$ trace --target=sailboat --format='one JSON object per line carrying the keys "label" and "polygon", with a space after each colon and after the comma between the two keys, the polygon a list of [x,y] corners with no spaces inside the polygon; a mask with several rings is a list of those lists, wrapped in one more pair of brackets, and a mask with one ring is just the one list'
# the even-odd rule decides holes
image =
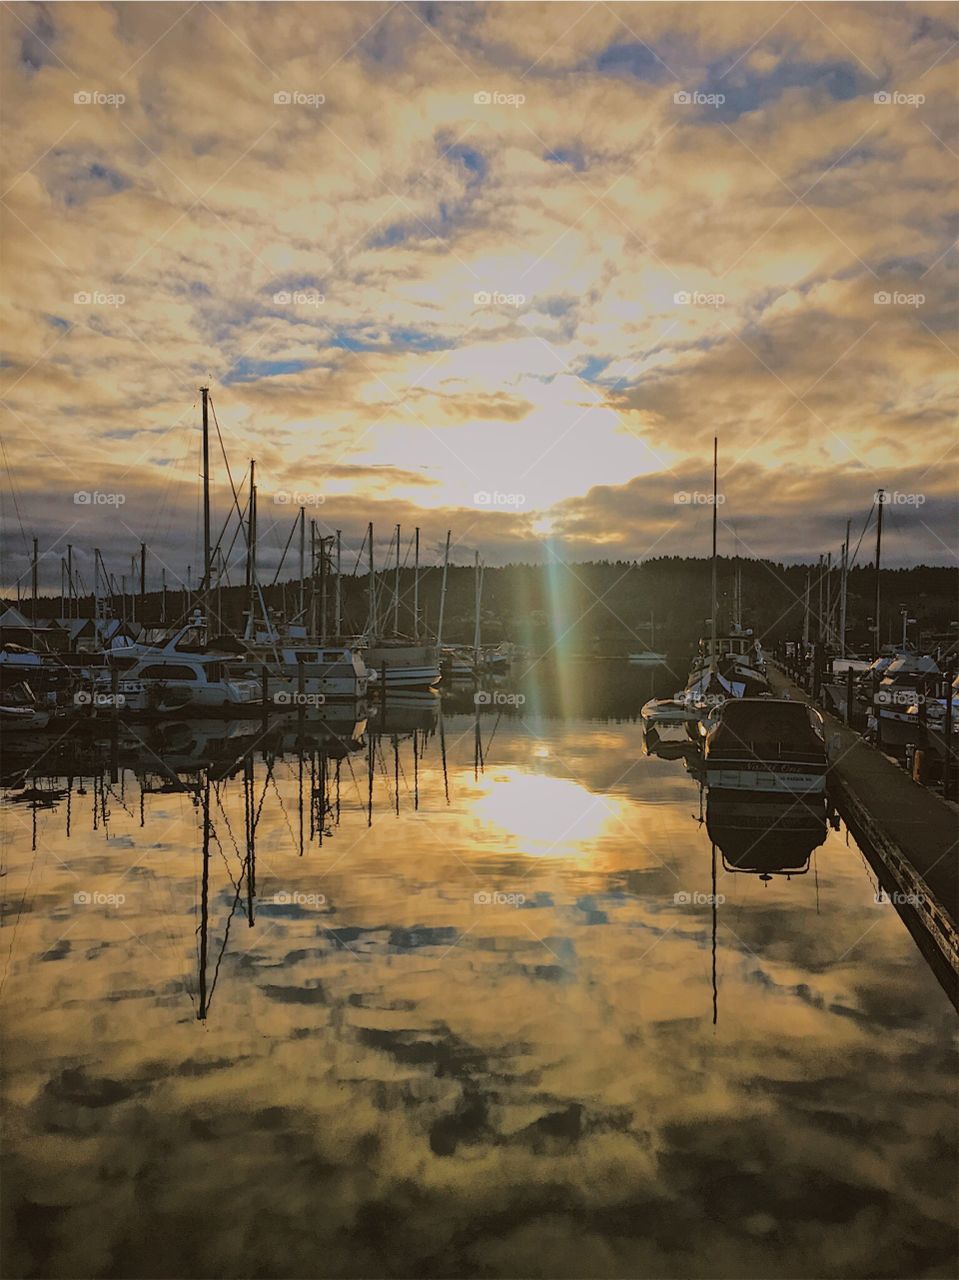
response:
{"label": "sailboat", "polygon": [[[365,662],[371,670],[371,680],[378,681],[388,690],[432,688],[439,684],[441,677],[440,657],[441,647],[440,641],[433,643],[421,638],[418,602],[419,576],[419,529],[416,530],[414,580],[414,635],[410,637],[401,636],[399,629],[400,572],[400,525],[395,526],[396,551],[392,633],[385,635],[377,611],[373,537],[372,522],[368,527],[369,553],[369,613]],[[441,616],[445,595],[450,537],[448,532],[447,537],[441,603]]]}
{"label": "sailboat", "polygon": [[642,707],[641,716],[646,726],[659,722],[686,724],[690,732],[696,732],[695,727],[728,699],[742,697],[746,691],[745,682],[736,678],[735,673],[727,675],[720,672],[718,661],[720,650],[717,640],[718,595],[717,586],[718,438],[714,438],[712,538],[711,632],[709,642],[701,641],[701,651],[705,644],[705,664],[702,669],[694,668],[685,689],[676,693],[673,699],[652,699]]}
{"label": "sailboat", "polygon": [[[306,574],[306,542],[305,509],[301,506],[297,520],[300,549],[299,580],[300,587],[299,606],[294,622],[275,622],[265,604],[257,578],[255,461],[250,462],[250,505],[246,532],[248,609],[242,655],[231,664],[232,674],[256,677],[266,684],[267,697],[279,708],[323,705],[328,700],[358,700],[366,696],[370,673],[359,650],[340,641],[340,545],[337,533],[337,549],[334,639],[327,639],[326,592],[328,561],[325,540],[320,539],[319,564],[323,588],[319,613],[316,600],[317,561],[315,527],[311,521],[310,574]],[[257,621],[257,605],[262,619]]]}

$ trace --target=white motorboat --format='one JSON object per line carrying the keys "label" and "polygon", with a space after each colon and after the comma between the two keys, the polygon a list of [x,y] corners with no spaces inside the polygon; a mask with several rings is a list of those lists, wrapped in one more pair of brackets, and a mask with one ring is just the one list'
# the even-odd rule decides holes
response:
{"label": "white motorboat", "polygon": [[116,710],[122,714],[166,714],[176,711],[211,713],[236,712],[241,708],[254,709],[259,703],[261,692],[257,680],[231,676],[228,671],[231,655],[221,652],[210,652],[206,647],[205,623],[196,617],[159,645],[129,644],[103,652],[104,666],[94,678],[94,706],[112,705],[113,693],[117,695]]}
{"label": "white motorboat", "polygon": [[267,682],[267,695],[279,708],[296,706],[302,696],[307,706],[319,705],[328,700],[356,700],[366,696],[370,672],[359,649],[340,643],[327,644],[309,640],[305,627],[289,626],[280,631],[259,633],[248,643],[244,655],[229,662],[230,676],[255,680],[262,693],[264,668]]}
{"label": "white motorboat", "polygon": [[375,673],[377,680],[381,685],[385,674],[386,689],[427,689],[438,685],[441,679],[440,650],[436,644],[409,642],[401,638],[379,640],[369,645],[363,656],[368,667]]}

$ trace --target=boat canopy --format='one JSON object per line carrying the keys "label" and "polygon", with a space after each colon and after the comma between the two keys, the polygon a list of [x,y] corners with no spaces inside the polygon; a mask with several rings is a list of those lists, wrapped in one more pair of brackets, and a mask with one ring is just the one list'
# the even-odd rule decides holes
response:
{"label": "boat canopy", "polygon": [[796,751],[807,747],[822,750],[821,722],[817,713],[802,702],[763,698],[746,698],[727,702],[723,707],[717,724],[710,736],[710,752],[745,746],[760,756],[766,749],[777,755],[783,747]]}

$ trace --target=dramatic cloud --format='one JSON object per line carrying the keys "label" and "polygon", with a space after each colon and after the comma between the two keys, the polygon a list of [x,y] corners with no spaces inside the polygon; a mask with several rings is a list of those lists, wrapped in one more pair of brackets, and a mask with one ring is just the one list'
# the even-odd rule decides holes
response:
{"label": "dramatic cloud", "polygon": [[[953,11],[938,5],[60,5],[24,4],[4,10],[6,348],[2,360],[11,503],[4,510],[8,586],[28,563],[20,531],[42,540],[45,586],[56,587],[63,543],[101,544],[118,563],[145,538],[177,575],[198,562],[196,386],[209,382],[235,480],[256,457],[262,493],[323,494],[315,518],[360,540],[366,522],[420,524],[435,544],[450,524],[461,546],[480,546],[489,560],[539,557],[538,537],[569,557],[705,551],[704,541],[671,495],[705,486],[713,434],[720,436],[727,520],[759,555],[810,557],[834,546],[880,485],[922,499],[903,505],[890,561],[954,561],[956,294],[956,30]],[[118,509],[73,504],[75,491],[128,494]],[[216,506],[222,521],[233,499],[220,460]]]}

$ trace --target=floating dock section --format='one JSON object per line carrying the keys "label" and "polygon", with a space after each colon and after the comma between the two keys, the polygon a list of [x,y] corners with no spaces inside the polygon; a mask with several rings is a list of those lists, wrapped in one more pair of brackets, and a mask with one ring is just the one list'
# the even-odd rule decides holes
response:
{"label": "floating dock section", "polygon": [[[829,793],[833,803],[868,858],[881,883],[954,1004],[959,1011],[959,810],[919,784],[859,734],[827,712],[824,716],[830,762]],[[779,669],[770,665],[770,684],[775,694],[817,705]]]}

